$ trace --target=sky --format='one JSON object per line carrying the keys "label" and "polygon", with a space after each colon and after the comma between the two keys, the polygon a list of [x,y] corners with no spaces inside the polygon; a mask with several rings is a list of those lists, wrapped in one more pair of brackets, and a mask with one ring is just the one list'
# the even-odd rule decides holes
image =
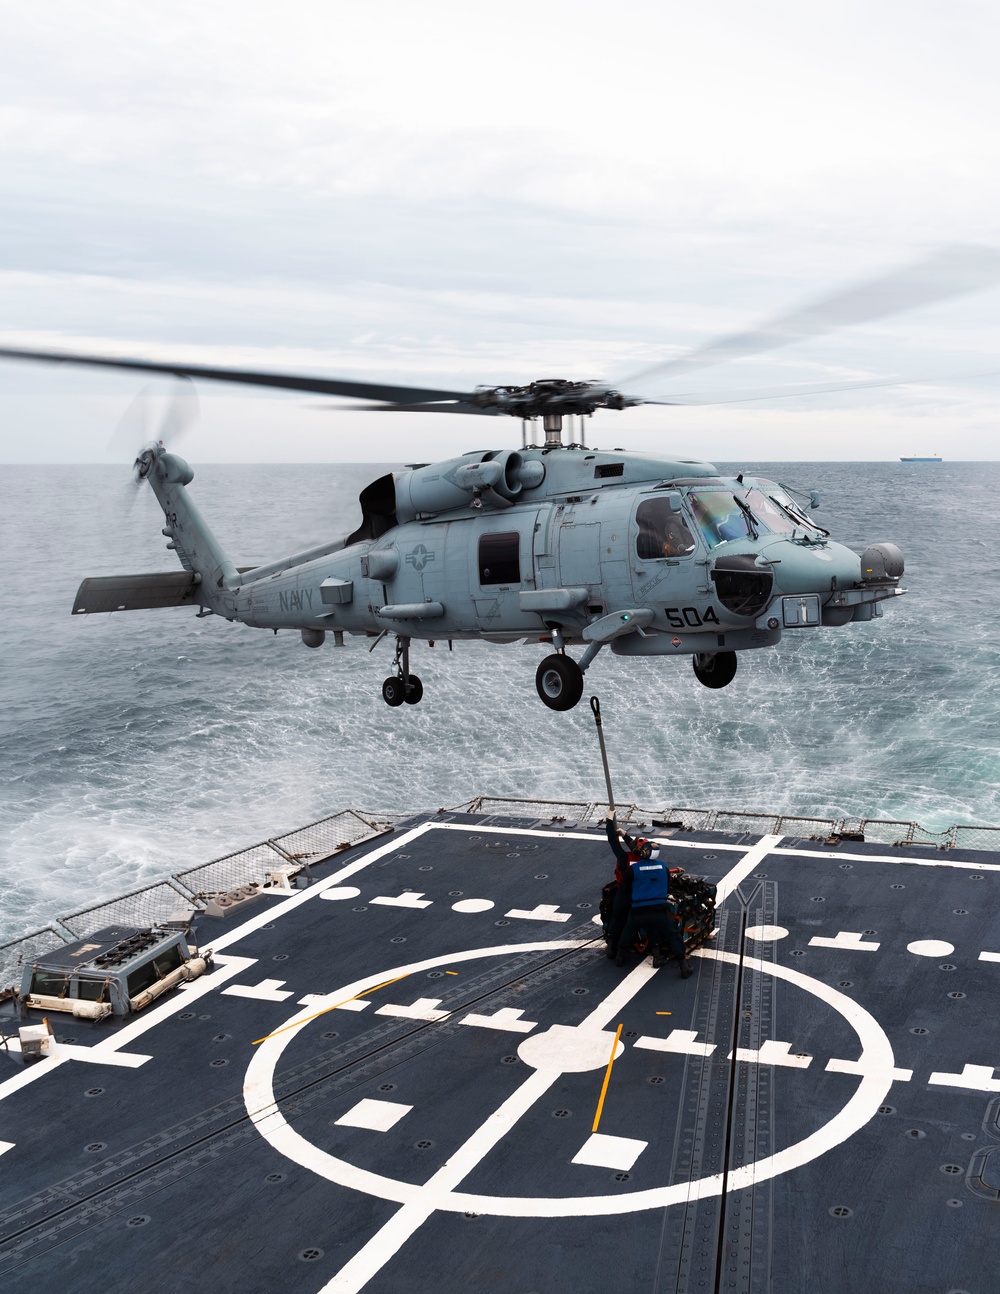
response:
{"label": "sky", "polygon": [[[670,0],[505,0],[504,6],[409,0],[132,4],[117,0],[0,3],[0,343],[468,388],[557,376],[614,380],[949,246],[1000,247],[999,7],[985,2],[720,0],[695,6]],[[996,459],[1000,380],[1000,366],[1000,286],[639,390],[662,400],[677,391],[722,399],[745,389],[902,376],[906,385],[818,396],[597,414],[590,441],[722,461],[881,459],[935,451],[956,459]],[[336,410],[300,396],[248,394],[200,383],[201,424],[181,446],[191,461],[420,461],[521,440],[516,421]],[[0,462],[110,462],[109,441],[145,381],[134,376],[0,363]],[[155,381],[148,406],[151,435],[171,385]]]}

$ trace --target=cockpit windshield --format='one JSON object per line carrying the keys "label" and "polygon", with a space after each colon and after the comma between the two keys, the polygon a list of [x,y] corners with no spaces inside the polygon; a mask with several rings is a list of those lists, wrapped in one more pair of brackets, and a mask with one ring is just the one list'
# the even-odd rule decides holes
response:
{"label": "cockpit windshield", "polygon": [[737,503],[733,493],[722,490],[696,490],[689,493],[688,498],[700,530],[710,547],[727,541],[744,538],[750,535],[749,519]]}
{"label": "cockpit windshield", "polygon": [[687,495],[702,534],[709,546],[716,546],[724,542],[749,537],[754,538],[757,530],[778,534],[790,534],[797,530],[804,531],[817,528],[781,488],[763,481],[759,486],[748,487],[734,492],[723,490],[693,490]]}

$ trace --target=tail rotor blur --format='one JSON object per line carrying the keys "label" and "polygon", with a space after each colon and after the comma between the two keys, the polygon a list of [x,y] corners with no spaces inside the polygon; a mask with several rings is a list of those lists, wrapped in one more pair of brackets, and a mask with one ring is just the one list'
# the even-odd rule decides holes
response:
{"label": "tail rotor blur", "polygon": [[141,482],[140,461],[144,450],[156,445],[174,448],[196,423],[200,413],[200,405],[193,381],[186,377],[177,377],[164,402],[156,384],[150,384],[143,388],[131,402],[120,419],[107,445],[107,452],[118,459],[132,459],[136,486]]}

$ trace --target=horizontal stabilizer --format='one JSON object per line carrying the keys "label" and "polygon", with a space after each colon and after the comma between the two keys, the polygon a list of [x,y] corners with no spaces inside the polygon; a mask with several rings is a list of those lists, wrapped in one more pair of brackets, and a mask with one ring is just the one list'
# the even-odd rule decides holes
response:
{"label": "horizontal stabilizer", "polygon": [[85,578],[79,588],[72,611],[73,615],[190,605],[200,605],[197,590],[199,579],[192,571],[173,572]]}

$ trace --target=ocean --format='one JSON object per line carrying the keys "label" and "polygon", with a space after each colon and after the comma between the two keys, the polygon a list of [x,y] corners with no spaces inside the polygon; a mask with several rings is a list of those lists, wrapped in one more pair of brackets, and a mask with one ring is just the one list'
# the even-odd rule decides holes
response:
{"label": "ocean", "polygon": [[[0,941],[68,912],[344,808],[435,809],[477,794],[599,799],[604,783],[592,716],[585,702],[568,715],[551,712],[535,697],[534,674],[542,646],[414,647],[412,666],[425,683],[423,703],[391,710],[380,698],[392,647],[349,638],[344,650],[303,648],[298,633],[254,630],[181,609],[70,618],[74,593],[83,576],[176,568],[160,533],[162,517],[148,488],[136,492],[125,468],[98,466],[7,466],[0,476],[0,541],[8,598],[0,629]],[[688,660],[631,661],[603,652],[588,675],[587,691],[600,695],[617,797],[653,807],[672,805],[911,819],[934,831],[959,823],[1000,824],[1000,545],[1000,464],[996,463],[745,463],[734,466],[822,492],[817,519],[852,548],[891,539],[905,551],[907,594],[872,623],[786,636],[776,649],[744,653],[733,685],[715,692],[696,683]],[[359,517],[357,493],[384,465],[198,465],[191,493],[237,564],[253,565],[345,532]]]}

